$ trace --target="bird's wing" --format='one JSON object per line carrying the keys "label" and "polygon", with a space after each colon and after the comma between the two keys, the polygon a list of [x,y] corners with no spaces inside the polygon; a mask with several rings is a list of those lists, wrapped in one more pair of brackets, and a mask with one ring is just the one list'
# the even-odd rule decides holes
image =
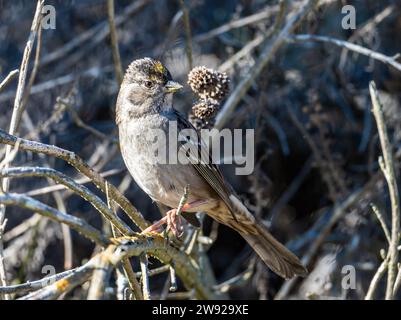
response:
{"label": "bird's wing", "polygon": [[[177,118],[177,124],[179,132],[184,129],[192,129],[196,134],[196,141],[190,137],[183,141],[177,142],[182,145],[186,143],[196,143],[196,148],[198,152],[196,155],[189,153],[186,154],[191,163],[198,173],[212,188],[219,196],[227,206],[232,214],[234,219],[237,220],[234,214],[235,212],[230,197],[233,193],[231,186],[227,183],[217,165],[213,163],[210,153],[205,143],[203,142],[199,133],[191,123],[181,114],[176,110],[174,110]],[[207,159],[206,163],[201,159]]]}

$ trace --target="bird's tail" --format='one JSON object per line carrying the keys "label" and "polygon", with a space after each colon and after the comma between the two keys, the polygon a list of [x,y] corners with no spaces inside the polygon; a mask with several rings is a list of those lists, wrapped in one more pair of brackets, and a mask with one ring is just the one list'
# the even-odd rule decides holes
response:
{"label": "bird's tail", "polygon": [[307,274],[307,270],[296,256],[277,240],[274,238],[262,223],[257,221],[235,195],[229,198],[232,200],[237,212],[239,213],[235,215],[240,217],[236,223],[231,224],[232,227],[238,231],[241,235],[256,252],[268,267],[273,271],[285,279],[289,279],[295,276],[304,276]]}
{"label": "bird's tail", "polygon": [[295,255],[279,242],[262,226],[255,226],[257,233],[240,233],[242,236],[256,252],[268,267],[273,271],[285,279],[289,279],[295,276],[304,276],[308,273],[306,269]]}

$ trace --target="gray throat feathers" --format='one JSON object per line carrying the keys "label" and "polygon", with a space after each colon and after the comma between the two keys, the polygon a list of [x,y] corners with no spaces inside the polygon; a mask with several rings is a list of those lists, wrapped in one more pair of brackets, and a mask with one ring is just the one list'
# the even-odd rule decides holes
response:
{"label": "gray throat feathers", "polygon": [[133,119],[137,119],[146,116],[150,114],[157,114],[168,113],[173,110],[172,101],[173,103],[173,94],[166,94],[161,99],[157,101],[153,100],[151,101],[147,101],[141,105],[137,106],[132,104],[127,113],[127,120],[129,121]]}

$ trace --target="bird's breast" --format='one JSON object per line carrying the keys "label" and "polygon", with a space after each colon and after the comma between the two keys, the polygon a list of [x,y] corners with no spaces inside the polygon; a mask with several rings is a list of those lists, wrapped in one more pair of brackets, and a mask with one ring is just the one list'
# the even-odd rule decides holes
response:
{"label": "bird's breast", "polygon": [[[178,151],[174,143],[169,145],[168,130],[168,120],[157,118],[153,118],[142,121],[134,121],[119,125],[120,147],[124,161],[130,173],[140,188],[150,196],[154,200],[162,203],[170,207],[177,207],[187,185],[189,185],[190,191],[188,202],[192,202],[201,199],[210,197],[209,187],[201,177],[197,174],[196,170],[192,165],[169,161],[169,153]],[[165,155],[159,153],[167,152]]]}

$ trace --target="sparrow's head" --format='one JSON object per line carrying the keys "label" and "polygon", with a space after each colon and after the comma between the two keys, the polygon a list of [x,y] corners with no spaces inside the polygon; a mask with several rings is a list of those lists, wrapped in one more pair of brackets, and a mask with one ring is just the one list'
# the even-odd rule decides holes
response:
{"label": "sparrow's head", "polygon": [[138,117],[150,112],[159,112],[166,108],[171,108],[172,100],[172,94],[182,88],[180,84],[173,81],[169,71],[160,61],[149,58],[134,60],[128,67],[123,80],[120,90],[117,103],[117,122],[119,122],[119,118],[129,116],[134,117]]}

